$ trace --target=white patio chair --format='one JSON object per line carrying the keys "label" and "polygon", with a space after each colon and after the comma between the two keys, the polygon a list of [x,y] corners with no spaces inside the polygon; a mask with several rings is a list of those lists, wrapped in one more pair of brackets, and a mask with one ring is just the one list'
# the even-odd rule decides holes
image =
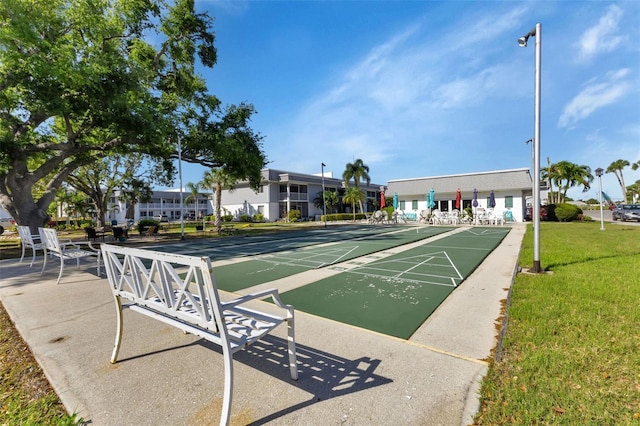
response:
{"label": "white patio chair", "polygon": [[460,211],[456,209],[455,209],[450,212],[448,216],[449,220],[449,223],[453,225],[457,225],[461,223]]}
{"label": "white patio chair", "polygon": [[429,223],[430,220],[429,215],[429,211],[427,210],[421,210],[419,218],[419,222],[422,223]]}
{"label": "white patio chair", "polygon": [[[92,256],[97,256],[97,274],[100,275],[100,268],[101,252],[92,246],[91,241],[67,242],[61,243],[55,229],[43,228],[38,228],[41,242],[44,252],[44,260],[41,274],[43,274],[46,267],[48,255],[56,256],[60,258],[60,270],[56,284],[60,282],[64,269],[64,260],[75,259],[78,267],[80,266],[80,258]],[[81,246],[89,246],[86,248],[81,248]]]}
{"label": "white patio chair", "polygon": [[378,211],[375,211],[372,217],[372,220],[374,224],[382,223],[383,217],[382,213],[380,210],[376,210]]}
{"label": "white patio chair", "polygon": [[447,220],[446,221],[446,216],[438,209],[434,209],[432,213],[431,220],[432,224],[436,225],[437,224],[445,224]]}
{"label": "white patio chair", "polygon": [[30,266],[32,268],[35,258],[36,250],[44,250],[42,245],[40,242],[40,235],[32,235],[30,230],[28,226],[22,226],[18,225],[17,228],[21,242],[22,254],[20,259],[20,263],[22,262],[27,248],[31,248],[32,252],[32,260]]}

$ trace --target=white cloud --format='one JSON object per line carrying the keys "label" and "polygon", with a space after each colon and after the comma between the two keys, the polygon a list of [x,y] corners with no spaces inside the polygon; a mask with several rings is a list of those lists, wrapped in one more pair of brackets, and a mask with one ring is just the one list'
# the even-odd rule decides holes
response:
{"label": "white cloud", "polygon": [[579,121],[585,119],[598,109],[614,103],[628,92],[631,87],[631,83],[626,78],[631,70],[625,68],[617,71],[608,73],[605,77],[605,81],[600,82],[596,79],[592,79],[585,85],[584,89],[565,106],[558,122],[558,127],[570,127]]}
{"label": "white cloud", "polygon": [[623,10],[618,5],[611,5],[608,9],[606,14],[601,17],[597,25],[591,27],[584,32],[577,44],[579,50],[578,55],[578,61],[583,62],[591,60],[596,55],[613,51],[626,37],[618,34],[619,30],[618,25],[623,14]]}

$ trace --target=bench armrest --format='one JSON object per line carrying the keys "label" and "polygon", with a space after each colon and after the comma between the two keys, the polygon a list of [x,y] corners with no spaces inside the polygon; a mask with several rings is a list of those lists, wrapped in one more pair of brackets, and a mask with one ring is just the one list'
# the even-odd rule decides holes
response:
{"label": "bench armrest", "polygon": [[249,294],[226,302],[221,303],[223,309],[229,309],[247,302],[252,300],[256,300],[263,299],[268,296],[271,296],[274,302],[278,307],[289,310],[293,307],[284,303],[280,298],[278,289],[269,289],[254,293]]}
{"label": "bench armrest", "polygon": [[61,242],[60,244],[62,248],[65,248],[69,246],[72,246],[76,248],[81,249],[80,245],[88,245],[90,250],[97,252],[100,250],[96,248],[92,245],[91,241],[76,241],[68,240],[65,242]]}

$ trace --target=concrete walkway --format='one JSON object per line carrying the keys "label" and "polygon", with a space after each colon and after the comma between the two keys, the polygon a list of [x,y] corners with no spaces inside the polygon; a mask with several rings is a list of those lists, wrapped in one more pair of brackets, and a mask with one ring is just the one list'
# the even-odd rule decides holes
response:
{"label": "concrete walkway", "polygon": [[[296,311],[296,334],[300,379],[296,382],[291,381],[285,364],[286,345],[284,330],[235,355],[232,424],[315,425],[465,425],[471,423],[479,404],[477,390],[496,344],[502,309],[512,283],[525,226],[515,223],[512,230],[498,247],[462,285],[455,290],[408,341],[382,335]],[[67,409],[95,425],[197,425],[218,423],[221,408],[223,367],[220,351],[195,337],[136,313],[125,310],[125,328],[119,363],[111,366],[109,359],[115,335],[115,307],[106,279],[96,277],[94,263],[78,270],[73,266],[66,268],[61,284],[55,285],[58,269],[53,266],[40,276],[42,256],[32,268],[16,259],[0,261],[0,298]]]}

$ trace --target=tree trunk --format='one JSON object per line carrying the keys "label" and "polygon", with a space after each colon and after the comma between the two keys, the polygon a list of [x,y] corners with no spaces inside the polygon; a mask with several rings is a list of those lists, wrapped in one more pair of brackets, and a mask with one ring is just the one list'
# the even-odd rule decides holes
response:
{"label": "tree trunk", "polygon": [[219,234],[221,231],[222,226],[221,209],[221,195],[222,187],[220,183],[216,184],[215,213],[215,226]]}

